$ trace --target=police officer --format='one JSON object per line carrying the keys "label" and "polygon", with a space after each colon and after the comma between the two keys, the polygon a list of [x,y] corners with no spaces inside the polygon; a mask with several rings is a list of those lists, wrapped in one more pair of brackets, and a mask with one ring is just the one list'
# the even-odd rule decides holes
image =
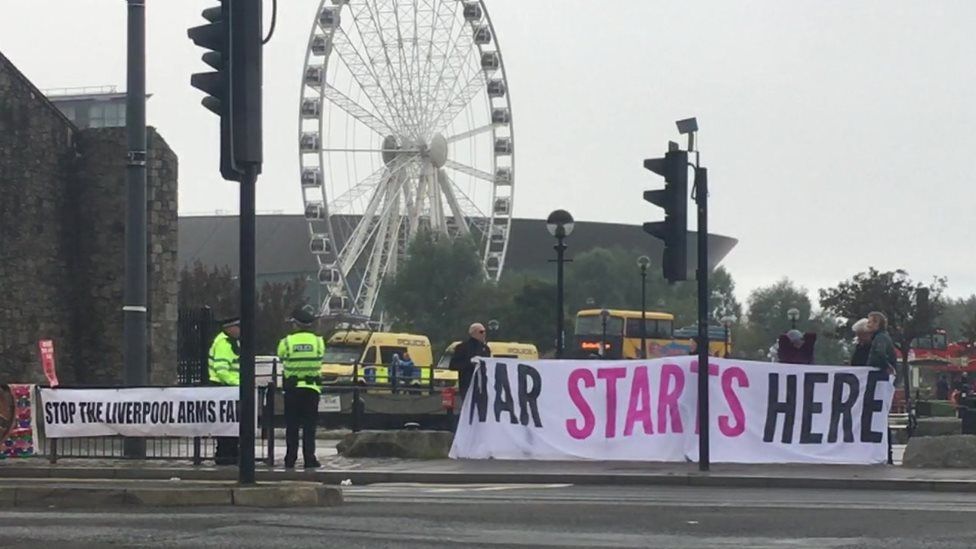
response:
{"label": "police officer", "polygon": [[284,399],[286,430],[286,445],[285,468],[293,468],[297,459],[298,443],[298,429],[302,428],[302,439],[303,461],[305,469],[319,468],[320,464],[315,455],[315,433],[318,416],[318,406],[321,390],[321,370],[325,346],[324,339],[311,331],[316,318],[310,307],[293,310],[291,320],[295,327],[295,331],[281,340],[276,353],[284,365]]}
{"label": "police officer", "polygon": [[[212,385],[229,386],[240,386],[240,347],[239,343],[240,333],[240,320],[238,316],[220,321],[221,331],[215,338],[209,351],[208,370],[209,381]],[[216,465],[235,465],[238,461],[238,437],[217,437],[217,445],[215,459]]]}

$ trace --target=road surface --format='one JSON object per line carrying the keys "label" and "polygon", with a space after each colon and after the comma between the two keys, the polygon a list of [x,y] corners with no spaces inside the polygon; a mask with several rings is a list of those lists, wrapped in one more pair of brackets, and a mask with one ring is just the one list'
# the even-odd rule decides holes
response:
{"label": "road surface", "polygon": [[966,494],[916,492],[752,489],[714,489],[679,487],[601,487],[557,485],[376,485],[346,488],[346,504],[340,508],[267,510],[238,508],[158,509],[130,509],[80,512],[0,510],[0,547],[70,547],[102,545],[153,547],[275,547],[320,546],[349,548],[518,547],[805,548],[968,548],[976,546],[976,498]]}

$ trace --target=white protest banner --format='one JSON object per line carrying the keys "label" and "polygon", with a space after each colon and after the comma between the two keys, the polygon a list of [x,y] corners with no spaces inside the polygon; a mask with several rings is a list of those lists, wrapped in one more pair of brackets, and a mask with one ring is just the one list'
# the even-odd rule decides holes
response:
{"label": "white protest banner", "polygon": [[[698,364],[696,356],[682,356],[642,361],[528,361],[488,359],[477,369],[463,407],[450,457],[483,459],[696,461],[698,456],[697,381]],[[709,437],[712,462],[763,463],[883,463],[887,457],[887,418],[894,389],[887,376],[871,368],[797,365],[712,358],[709,365]]]}
{"label": "white protest banner", "polygon": [[122,388],[116,389],[41,389],[41,413],[46,438],[105,436],[155,437],[174,436],[184,437],[205,436],[237,436],[239,432],[239,387],[214,386],[210,387]]}

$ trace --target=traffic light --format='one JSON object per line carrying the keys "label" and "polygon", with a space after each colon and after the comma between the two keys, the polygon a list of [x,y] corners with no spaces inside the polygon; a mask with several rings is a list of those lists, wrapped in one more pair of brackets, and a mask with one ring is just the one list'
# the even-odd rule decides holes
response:
{"label": "traffic light", "polygon": [[261,136],[262,24],[260,0],[220,0],[220,5],[205,9],[201,15],[210,23],[188,29],[188,35],[195,44],[209,50],[202,57],[203,61],[215,70],[210,72],[196,73],[191,76],[191,85],[208,95],[200,103],[220,117],[220,169],[223,179],[241,181],[246,163],[256,164],[260,172],[261,154]]}
{"label": "traffic light", "polygon": [[662,158],[644,159],[645,168],[665,178],[665,188],[661,190],[644,191],[644,200],[664,208],[665,220],[658,222],[648,222],[643,225],[644,231],[664,242],[663,269],[664,278],[672,282],[687,280],[687,210],[688,180],[687,176],[688,152],[679,150],[675,146]]}

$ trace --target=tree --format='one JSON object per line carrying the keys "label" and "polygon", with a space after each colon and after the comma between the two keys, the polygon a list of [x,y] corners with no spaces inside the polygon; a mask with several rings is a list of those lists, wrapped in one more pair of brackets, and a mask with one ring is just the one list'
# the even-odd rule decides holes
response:
{"label": "tree", "polygon": [[306,286],[304,278],[297,277],[290,282],[285,283],[273,282],[265,282],[262,286],[258,296],[255,323],[256,335],[255,348],[257,354],[272,355],[277,352],[277,344],[292,328],[291,324],[288,319],[294,309],[305,304],[305,292]]}
{"label": "tree", "polygon": [[239,287],[228,266],[208,270],[198,259],[190,269],[185,267],[181,271],[179,277],[178,305],[180,309],[207,307],[211,308],[216,318],[228,317],[237,314],[239,307]]}
{"label": "tree", "polygon": [[[216,320],[237,315],[239,310],[239,287],[228,266],[218,267],[209,270],[198,260],[191,269],[184,268],[180,273],[178,302],[180,309],[210,307]],[[304,304],[305,280],[299,277],[289,282],[265,282],[256,296],[255,342],[257,354],[274,354],[279,340],[291,329],[287,320],[293,308]]]}
{"label": "tree", "polygon": [[749,296],[747,317],[738,331],[734,346],[737,355],[751,359],[764,359],[770,346],[776,343],[778,336],[792,327],[786,313],[792,308],[797,308],[800,312],[798,328],[813,331],[820,326],[810,322],[812,306],[806,289],[797,285],[786,277],[772,285],[755,289]]}
{"label": "tree", "polygon": [[501,309],[491,316],[499,321],[500,328],[494,339],[499,340],[533,343],[543,356],[555,349],[555,305],[556,287],[554,283],[531,277],[514,276],[509,278],[501,284],[499,295],[503,300]]}
{"label": "tree", "polygon": [[[918,335],[929,333],[932,329],[932,320],[942,312],[943,305],[941,297],[946,285],[946,278],[937,277],[928,285],[911,280],[905,270],[881,272],[872,267],[866,272],[859,273],[834,287],[819,290],[820,303],[825,311],[837,317],[846,319],[845,325],[846,333],[850,334],[850,327],[856,320],[866,317],[871,311],[881,311],[888,319],[888,329],[902,357],[903,366],[907,373],[907,361],[912,339]],[[921,291],[928,291],[928,308],[918,306]]]}
{"label": "tree", "polygon": [[961,328],[959,329],[959,333],[964,339],[970,343],[976,342],[976,312],[972,312],[969,317],[961,323]]}
{"label": "tree", "polygon": [[455,239],[441,238],[429,231],[420,231],[409,246],[407,259],[400,264],[396,275],[384,284],[383,301],[396,329],[427,335],[436,349],[465,336],[467,327],[471,322],[484,320],[493,301],[494,286],[486,281],[475,244],[471,239]]}
{"label": "tree", "polygon": [[[944,299],[944,307],[941,313],[935,321],[934,327],[945,329],[949,340],[956,341],[963,339],[971,340],[976,334],[976,295],[972,295],[966,298],[952,299]],[[966,325],[971,326],[968,330]]]}
{"label": "tree", "polygon": [[[639,310],[641,302],[641,280],[636,260],[644,252],[614,247],[610,248],[596,248],[577,255],[567,269],[566,282],[566,302],[568,314],[574,316],[579,309],[602,307]],[[671,284],[664,279],[660,269],[652,265],[647,274],[647,309],[673,313],[676,318],[676,325],[682,326],[697,322],[697,284],[693,281]],[[734,282],[730,274],[722,267],[718,267],[710,275],[709,311],[715,321],[725,315],[741,316],[741,307],[734,295]]]}

